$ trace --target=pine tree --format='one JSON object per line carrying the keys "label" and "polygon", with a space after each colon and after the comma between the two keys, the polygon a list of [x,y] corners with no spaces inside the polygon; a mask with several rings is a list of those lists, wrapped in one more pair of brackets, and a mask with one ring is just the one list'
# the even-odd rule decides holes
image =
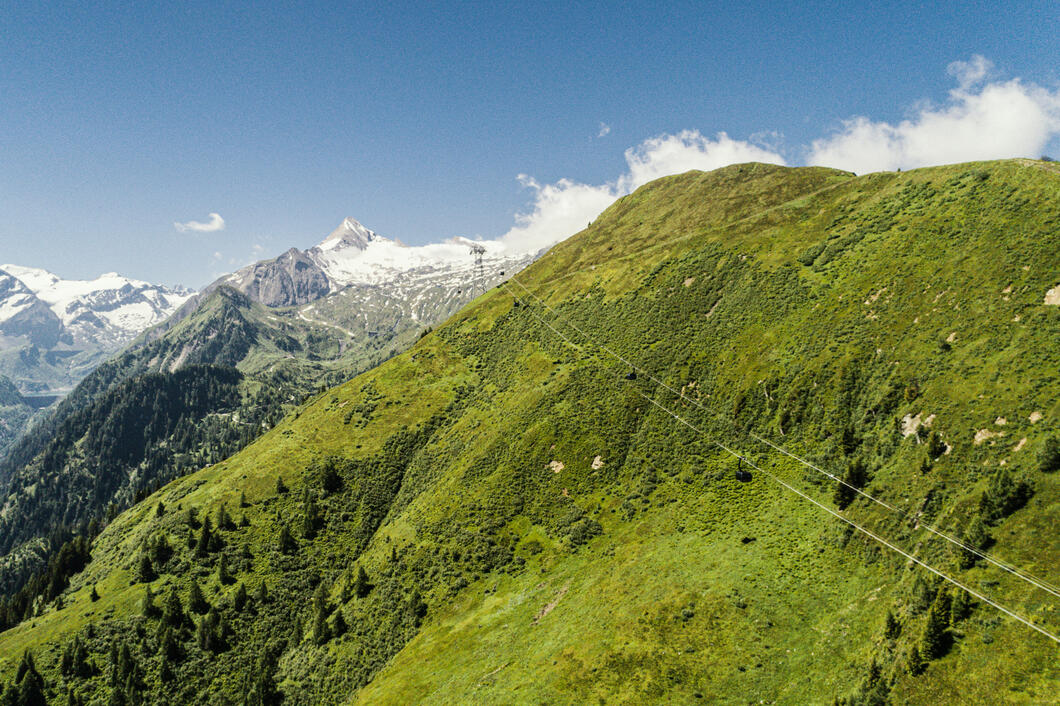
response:
{"label": "pine tree", "polygon": [[323,584],[319,584],[313,600],[314,619],[313,626],[313,638],[317,645],[322,645],[328,641],[331,637],[328,622],[330,607],[327,599],[327,595]]}
{"label": "pine tree", "polygon": [[212,536],[212,531],[211,522],[208,516],[203,519],[198,539],[195,546],[195,555],[200,558],[206,557],[209,552]]}
{"label": "pine tree", "polygon": [[422,598],[418,590],[414,589],[407,604],[407,611],[411,618],[414,625],[418,627],[427,613],[428,607]]}
{"label": "pine tree", "polygon": [[927,619],[920,643],[920,651],[924,659],[929,660],[936,659],[944,655],[949,646],[950,603],[948,591],[939,591],[927,615]]}
{"label": "pine tree", "polygon": [[271,650],[267,650],[259,659],[255,668],[253,681],[247,695],[246,706],[278,706],[282,701],[282,696],[276,687],[274,677],[277,667],[277,659]]}
{"label": "pine tree", "polygon": [[171,586],[163,605],[163,620],[165,624],[177,628],[181,627],[185,621],[185,616],[182,603],[175,587]]}
{"label": "pine tree", "polygon": [[336,466],[339,461],[334,458],[330,458],[325,462],[321,477],[322,488],[325,494],[329,495],[342,489],[343,485],[343,480],[337,471]]}
{"label": "pine tree", "polygon": [[210,607],[203,595],[200,587],[197,581],[193,579],[189,588],[188,609],[193,613],[202,615],[208,611]]}
{"label": "pine tree", "polygon": [[278,540],[278,548],[280,552],[285,554],[292,553],[297,550],[297,544],[286,524],[281,527],[281,528]]}
{"label": "pine tree", "polygon": [[136,581],[140,583],[148,583],[152,581],[157,577],[153,568],[151,560],[147,554],[142,554],[138,566],[136,576]]}
{"label": "pine tree", "polygon": [[910,651],[907,664],[908,671],[913,675],[916,676],[924,672],[925,664],[919,649],[915,644]]}
{"label": "pine tree", "polygon": [[304,507],[303,520],[303,535],[307,540],[311,540],[315,537],[320,526],[322,518],[320,511],[312,497],[307,494],[303,503]]}
{"label": "pine tree", "polygon": [[981,558],[974,550],[979,551],[989,545],[990,537],[981,516],[977,516],[971,520],[963,533],[962,542],[969,549],[959,548],[957,562],[960,569],[964,570],[972,567]]}
{"label": "pine tree", "polygon": [[371,590],[372,587],[369,581],[369,577],[363,567],[359,565],[353,587],[353,591],[357,598],[363,598],[367,596]]}
{"label": "pine tree", "polygon": [[91,589],[89,597],[90,597],[90,601],[95,602],[99,600],[100,596],[95,585],[93,585]]}
{"label": "pine tree", "polygon": [[1060,470],[1060,437],[1056,436],[1052,436],[1047,438],[1043,441],[1037,456],[1038,470],[1044,473],[1051,473]]}
{"label": "pine tree", "polygon": [[248,595],[244,583],[240,582],[235,591],[233,597],[233,606],[236,611],[242,611],[246,605],[248,599]]}
{"label": "pine tree", "polygon": [[288,492],[288,487],[284,483],[283,478],[278,476],[276,484],[276,494],[284,494]]}
{"label": "pine tree", "polygon": [[857,495],[856,489],[862,489],[867,481],[867,471],[864,461],[859,457],[850,462],[845,470],[842,483],[837,484],[833,497],[834,501],[839,509],[843,510],[854,500]]}
{"label": "pine tree", "polygon": [[950,612],[950,622],[951,626],[955,626],[969,615],[972,606],[970,595],[965,591],[961,589],[956,589],[951,599]]}
{"label": "pine tree", "polygon": [[884,628],[884,637],[887,639],[896,639],[899,635],[901,631],[901,625],[894,615],[892,611],[889,610],[886,616]]}
{"label": "pine tree", "polygon": [[263,605],[267,603],[269,599],[267,585],[264,579],[262,578],[255,593],[255,600],[259,605]]}
{"label": "pine tree", "polygon": [[234,582],[234,578],[229,571],[226,555],[221,553],[217,567],[217,579],[221,585],[228,585]]}
{"label": "pine tree", "polygon": [[241,491],[239,502],[239,508],[245,508],[249,506],[249,504],[247,500],[245,491]]}
{"label": "pine tree", "polygon": [[300,645],[304,637],[304,626],[300,615],[296,615],[288,640],[287,645],[288,649],[292,649]]}
{"label": "pine tree", "polygon": [[159,638],[159,653],[162,658],[163,662],[175,662],[179,661],[182,655],[180,645],[174,633],[173,629],[166,625],[163,629],[162,633]]}
{"label": "pine tree", "polygon": [[336,638],[340,637],[346,633],[348,628],[345,618],[341,607],[335,611],[331,626],[331,635]]}
{"label": "pine tree", "polygon": [[153,566],[157,572],[158,568],[163,567],[168,561],[172,555],[172,550],[165,534],[161,534],[151,543],[149,553],[151,560]]}
{"label": "pine tree", "polygon": [[144,618],[150,619],[155,617],[158,615],[159,611],[154,602],[154,595],[149,585],[145,586],[144,595],[141,602],[141,611]]}
{"label": "pine tree", "polygon": [[46,706],[45,689],[45,682],[37,669],[31,652],[27,650],[23,654],[22,659],[17,670],[11,689],[16,692],[14,703],[20,706]]}
{"label": "pine tree", "polygon": [[215,523],[218,529],[227,530],[234,528],[234,525],[228,512],[225,504],[222,504],[217,511],[216,523]]}

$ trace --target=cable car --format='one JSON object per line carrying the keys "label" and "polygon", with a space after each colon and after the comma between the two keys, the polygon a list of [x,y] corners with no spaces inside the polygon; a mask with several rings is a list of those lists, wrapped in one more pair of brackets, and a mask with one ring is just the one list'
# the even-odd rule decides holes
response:
{"label": "cable car", "polygon": [[632,371],[628,373],[624,376],[625,381],[626,380],[634,380],[638,377],[637,376],[635,371]]}
{"label": "cable car", "polygon": [[735,471],[735,476],[736,480],[746,483],[752,481],[753,476],[749,471],[742,469],[742,464],[743,460],[742,457],[738,459],[737,467]]}

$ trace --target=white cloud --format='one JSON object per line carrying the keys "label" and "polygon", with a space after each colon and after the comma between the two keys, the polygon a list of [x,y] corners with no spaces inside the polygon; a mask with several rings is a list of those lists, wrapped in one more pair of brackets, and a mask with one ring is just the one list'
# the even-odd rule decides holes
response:
{"label": "white cloud", "polygon": [[192,231],[197,232],[216,232],[225,229],[225,221],[216,211],[209,214],[210,221],[204,223],[199,221],[175,222],[174,226],[177,231],[182,232]]}
{"label": "white cloud", "polygon": [[611,127],[607,124],[603,122],[599,122],[599,128],[597,137],[602,138],[608,135],[611,131]]}
{"label": "white cloud", "polygon": [[550,184],[542,184],[527,175],[519,175],[520,182],[535,193],[529,211],[516,215],[516,225],[499,239],[505,246],[522,251],[533,251],[553,244],[584,228],[616,199],[657,178],[696,169],[705,171],[740,162],[759,161],[784,164],[784,159],[776,152],[742,141],[734,140],[721,132],[712,140],[693,129],[674,134],[666,134],[649,139],[625,152],[628,171],[614,181],[599,185],[588,185],[565,178]]}
{"label": "white cloud", "polygon": [[973,55],[968,62],[956,61],[949,64],[946,72],[957,79],[960,90],[967,91],[985,79],[987,75],[993,71],[994,64],[981,55]]}
{"label": "white cloud", "polygon": [[808,163],[846,169],[859,173],[962,162],[1039,155],[1053,137],[1060,134],[1060,89],[1053,91],[1019,80],[984,82],[992,70],[992,63],[977,55],[967,62],[953,62],[947,70],[959,83],[942,106],[921,105],[911,117],[896,124],[858,117],[845,121],[838,133],[814,141],[809,150]]}

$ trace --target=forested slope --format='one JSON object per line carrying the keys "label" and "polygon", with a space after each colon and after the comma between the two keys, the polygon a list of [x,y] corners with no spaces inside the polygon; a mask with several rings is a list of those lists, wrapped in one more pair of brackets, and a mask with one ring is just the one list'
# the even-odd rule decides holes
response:
{"label": "forested slope", "polygon": [[[582,703],[591,701],[832,703],[1047,701],[1060,690],[1059,645],[914,565],[773,481],[772,475],[1055,634],[1060,601],[924,529],[935,526],[1055,584],[1060,555],[1056,438],[1060,411],[1060,309],[1045,297],[1060,281],[1060,176],[1031,161],[1005,161],[866,175],[752,164],[661,179],[624,198],[508,284],[488,292],[400,356],[311,400],[233,458],[173,482],[115,519],[95,541],[89,566],[32,618],[0,635],[0,670],[19,695],[43,688],[54,699],[184,703]],[[893,513],[756,439],[771,441],[898,509]],[[734,458],[712,442],[719,441],[765,470],[739,483]],[[597,343],[639,367],[637,376]]]}

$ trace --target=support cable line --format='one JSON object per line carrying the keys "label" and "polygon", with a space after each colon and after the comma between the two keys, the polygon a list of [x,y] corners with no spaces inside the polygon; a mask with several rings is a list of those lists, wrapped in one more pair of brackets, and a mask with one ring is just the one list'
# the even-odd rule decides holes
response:
{"label": "support cable line", "polygon": [[959,581],[951,577],[884,538],[818,501],[719,441],[712,439],[703,431],[653,399],[636,389],[637,394],[697,433],[707,438],[709,442],[767,476],[786,489],[795,493],[843,522],[943,579],[1003,613],[1033,629],[1060,645],[1060,636],[1053,633],[1035,624],[1030,620]]}
{"label": "support cable line", "polygon": [[[914,528],[922,529],[979,558],[1053,596],[1060,598],[1060,588],[1050,582],[995,557],[927,523],[922,523],[905,511],[873,495],[753,432],[747,432],[750,437],[788,456],[808,468],[826,476],[863,497],[885,508],[914,523]],[[512,276],[511,281],[515,283],[558,319],[564,322],[595,346],[671,393],[726,424],[732,424],[715,411],[710,409],[667,384],[652,374],[606,346],[598,342],[566,317],[558,312],[516,278]]]}

